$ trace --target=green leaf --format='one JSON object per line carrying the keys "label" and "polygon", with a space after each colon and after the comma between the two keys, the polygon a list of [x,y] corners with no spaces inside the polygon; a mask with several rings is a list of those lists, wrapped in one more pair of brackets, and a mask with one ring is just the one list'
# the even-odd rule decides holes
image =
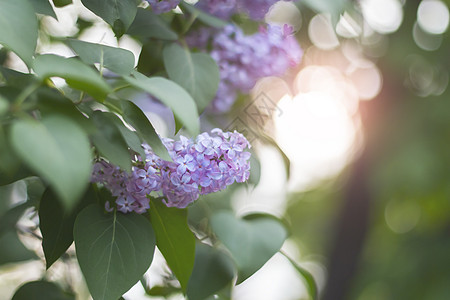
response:
{"label": "green leaf", "polygon": [[11,231],[15,230],[15,227],[18,221],[24,213],[26,209],[30,207],[30,203],[23,203],[13,207],[0,216],[0,236],[1,236],[9,231]]}
{"label": "green leaf", "polygon": [[83,115],[74,103],[59,92],[54,89],[46,88],[42,88],[37,92],[38,103],[38,107],[43,118],[44,117],[57,114],[70,119],[82,127],[85,132],[89,134],[95,132],[96,128],[90,119]]}
{"label": "green leaf", "polygon": [[207,25],[217,28],[221,28],[227,25],[228,23],[216,17],[206,13],[187,3],[183,1],[181,1],[179,6],[183,9],[182,10],[187,12],[197,18],[202,22]]}
{"label": "green leaf", "polygon": [[78,204],[77,207],[70,212],[66,212],[51,189],[47,189],[44,194],[40,202],[39,211],[40,229],[43,237],[42,244],[46,261],[46,268],[48,269],[61,255],[65,253],[73,241],[73,233],[74,223],[77,215],[84,207],[93,202],[92,189],[89,190]]}
{"label": "green leaf", "polygon": [[152,125],[146,116],[141,110],[141,109],[132,102],[131,101],[123,100],[121,103],[123,112],[123,116],[124,120],[137,130],[137,133],[141,135],[141,138],[145,141],[151,146],[154,153],[163,159],[167,161],[172,161],[169,155],[167,150],[163,144],[159,137],[155,131]]}
{"label": "green leaf", "polygon": [[134,67],[135,62],[135,58],[132,52],[124,49],[118,48],[71,39],[72,40],[68,40],[68,44],[85,63],[90,64],[98,63],[113,72],[122,75],[126,75],[130,74]]}
{"label": "green leaf", "polygon": [[164,70],[163,57],[163,48],[166,42],[158,40],[151,40],[144,44],[141,51],[137,67],[138,71],[144,74],[155,74]]}
{"label": "green leaf", "polygon": [[163,55],[165,67],[170,78],[188,91],[196,102],[200,114],[210,103],[215,97],[220,79],[219,69],[216,63],[208,54],[202,53],[191,53],[189,49],[183,48],[177,44],[173,43],[166,46],[164,49]]}
{"label": "green leaf", "polygon": [[53,0],[53,2],[56,8],[57,7],[63,7],[67,5],[72,4],[72,0]]}
{"label": "green leaf", "polygon": [[9,230],[5,232],[0,236],[0,266],[4,264],[11,263],[19,262],[38,258],[34,252],[32,252],[25,247],[20,240],[15,230]]}
{"label": "green leaf", "polygon": [[122,214],[118,212],[105,214],[102,208],[95,204],[87,207],[79,214],[75,222],[74,235],[77,257],[90,292],[94,300],[104,300],[117,299],[134,285],[142,276],[151,264],[155,245],[154,233],[150,223],[144,216],[136,214]]}
{"label": "green leaf", "polygon": [[32,63],[32,58],[34,54],[37,42],[38,32],[38,22],[32,5],[26,0],[2,0],[0,3],[0,44],[2,44],[14,52],[30,67]]}
{"label": "green leaf", "polygon": [[111,92],[111,88],[107,84],[96,71],[79,60],[75,58],[65,58],[60,56],[49,54],[39,56],[34,60],[33,68],[37,75],[43,79],[51,77],[60,77],[66,80],[67,84],[73,88],[85,91],[97,99],[104,99],[107,93]]}
{"label": "green leaf", "polygon": [[284,252],[280,251],[281,254],[285,256],[294,267],[301,276],[305,282],[308,293],[312,300],[314,300],[318,299],[318,289],[314,278],[311,274],[310,272],[300,266],[292,259],[287,255]]}
{"label": "green leaf", "polygon": [[158,39],[174,41],[178,39],[178,35],[157,15],[148,10],[142,8],[138,8],[136,16],[133,22],[127,32],[127,34],[144,38],[154,38]]}
{"label": "green leaf", "polygon": [[146,155],[144,150],[140,139],[136,132],[131,130],[125,126],[121,119],[118,118],[115,114],[107,112],[104,112],[104,116],[109,119],[109,121],[113,123],[120,132],[127,145],[134,151],[140,155],[141,157],[145,157]]}
{"label": "green leaf", "polygon": [[235,272],[234,264],[230,257],[221,251],[201,243],[198,243],[196,247],[196,251],[194,268],[188,285],[187,294],[189,300],[202,300],[212,295],[226,287],[230,283],[234,276]]}
{"label": "green leaf", "polygon": [[161,77],[152,77],[150,78],[138,72],[133,72],[134,77],[129,76],[125,76],[124,79],[133,86],[147,92],[162,102],[172,110],[176,118],[178,118],[192,135],[197,135],[199,131],[199,125],[197,108],[195,103],[191,96],[184,89],[174,82]]}
{"label": "green leaf", "polygon": [[131,173],[132,164],[130,152],[128,150],[128,146],[120,131],[116,126],[106,115],[107,114],[100,111],[96,111],[90,116],[98,131],[92,135],[92,139],[93,143],[102,156],[108,159],[110,162],[128,172]]}
{"label": "green leaf", "polygon": [[211,225],[213,230],[219,239],[227,248],[231,253],[238,267],[239,272],[238,283],[242,282],[252,275],[264,265],[273,255],[279,251],[287,236],[287,232],[283,225],[274,218],[270,217],[260,216],[250,219],[238,219],[230,212],[223,211],[216,214],[211,218]]}
{"label": "green leaf", "polygon": [[39,300],[43,299],[48,300],[75,300],[75,296],[66,293],[58,286],[54,283],[45,281],[35,281],[31,282],[28,282],[21,286],[15,293],[12,300]]}
{"label": "green leaf", "polygon": [[121,37],[125,33],[132,23],[136,15],[137,11],[137,5],[135,0],[82,0],[83,5],[100,17],[109,24],[111,25],[117,37]]}
{"label": "green leaf", "polygon": [[49,0],[30,0],[30,1],[34,8],[35,12],[39,14],[51,16],[56,19],[57,19],[57,17],[50,3],[49,4]]}
{"label": "green leaf", "polygon": [[195,238],[193,234],[190,230],[187,223],[187,209],[171,208],[168,207],[160,201],[155,199],[151,203],[151,209],[149,210],[150,218],[156,237],[158,248],[165,258],[169,266],[179,281],[184,292],[186,292],[189,279],[194,265],[195,251]]}
{"label": "green leaf", "polygon": [[33,75],[20,72],[0,66],[0,72],[3,77],[7,81],[8,85],[22,89],[30,85],[31,85],[37,81],[36,76]]}
{"label": "green leaf", "polygon": [[31,169],[35,171],[47,181],[48,181],[63,202],[65,208],[69,210],[74,207],[77,201],[82,195],[87,187],[91,174],[91,153],[88,138],[79,126],[69,119],[57,115],[44,118],[41,122],[30,120],[18,120],[12,125],[10,135],[11,143],[17,154]]}

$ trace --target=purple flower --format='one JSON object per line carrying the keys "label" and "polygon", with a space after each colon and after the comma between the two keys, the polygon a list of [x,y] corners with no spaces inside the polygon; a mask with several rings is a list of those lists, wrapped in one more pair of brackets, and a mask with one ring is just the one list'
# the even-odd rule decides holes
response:
{"label": "purple flower", "polygon": [[[164,161],[156,155],[148,145],[143,145],[146,154],[145,158],[137,157],[130,175],[102,159],[93,165],[92,181],[103,185],[108,188],[116,199],[117,210],[125,213],[133,211],[141,214],[150,208],[148,195],[153,192],[162,196],[167,206],[183,208],[198,199],[199,195],[220,191],[235,182],[245,182],[249,177],[250,164],[249,163],[250,153],[245,151],[250,145],[243,135],[237,132],[224,132],[220,129],[215,129],[208,133],[202,133],[193,140],[180,135],[180,141],[175,141],[165,138],[161,138],[173,159],[173,162]],[[110,203],[104,206],[107,210],[111,210]]]}
{"label": "purple flower", "polygon": [[189,35],[186,40],[190,47],[199,49],[203,51],[207,51],[219,66],[221,78],[216,96],[208,110],[220,113],[228,111],[236,99],[237,92],[248,94],[259,78],[270,76],[281,76],[290,68],[299,64],[303,53],[298,43],[292,34],[292,27],[287,25],[281,26],[269,26],[252,35],[246,36],[239,27],[229,25],[220,30],[203,28]]}

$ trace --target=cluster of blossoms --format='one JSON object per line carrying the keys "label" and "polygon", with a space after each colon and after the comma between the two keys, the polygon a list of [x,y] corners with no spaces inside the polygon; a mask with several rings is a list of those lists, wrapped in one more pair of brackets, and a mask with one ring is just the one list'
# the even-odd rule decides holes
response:
{"label": "cluster of blossoms", "polygon": [[266,28],[262,28],[255,34],[246,36],[238,26],[228,25],[218,32],[214,29],[208,28],[202,28],[187,37],[187,41],[190,47],[206,51],[210,48],[209,53],[219,66],[221,79],[216,97],[212,103],[212,111],[221,113],[229,110],[236,98],[237,92],[248,93],[255,84],[257,80],[263,77],[283,75],[290,67],[294,67],[300,62],[303,52],[293,34],[293,27],[286,25],[282,26],[270,25]]}
{"label": "cluster of blossoms", "polygon": [[168,162],[155,155],[150,146],[144,145],[146,155],[144,159],[138,156],[130,174],[103,160],[98,161],[94,166],[92,181],[103,185],[108,188],[116,199],[117,209],[124,213],[134,211],[141,214],[150,208],[148,195],[153,192],[163,197],[167,206],[172,207],[184,208],[197,199],[201,195],[216,192],[224,189],[235,182],[245,182],[249,177],[250,173],[249,152],[245,151],[250,145],[244,136],[237,132],[224,132],[219,129],[214,129],[210,133],[202,133],[194,140],[181,136],[179,142],[166,138],[162,139],[173,161]]}
{"label": "cluster of blossoms", "polygon": [[272,5],[280,0],[201,0],[195,5],[199,8],[217,17],[224,19],[229,19],[231,15],[235,13],[240,12],[247,14],[251,19],[256,20],[262,20],[269,10]]}

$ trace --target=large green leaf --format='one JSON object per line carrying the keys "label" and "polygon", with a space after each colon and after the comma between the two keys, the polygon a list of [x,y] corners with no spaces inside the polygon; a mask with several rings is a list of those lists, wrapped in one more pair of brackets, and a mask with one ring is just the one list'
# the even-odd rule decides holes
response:
{"label": "large green leaf", "polygon": [[46,15],[51,16],[56,19],[57,19],[57,17],[49,1],[50,0],[30,0],[30,1],[33,6],[36,13]]}
{"label": "large green leaf", "polygon": [[32,252],[25,247],[20,240],[15,230],[9,230],[5,232],[0,236],[0,266],[4,264],[24,261],[38,258],[34,252]]}
{"label": "large green leaf", "polygon": [[77,257],[90,292],[94,300],[106,300],[117,299],[137,282],[149,267],[153,258],[155,243],[154,233],[150,223],[144,216],[136,214],[124,214],[117,212],[105,214],[102,208],[95,204],[87,207],[79,214],[75,222],[74,235]]}
{"label": "large green leaf", "polygon": [[150,78],[138,72],[133,72],[134,77],[129,76],[125,76],[124,79],[133,86],[147,92],[159,100],[171,109],[176,117],[186,128],[192,135],[197,135],[199,131],[199,124],[197,108],[195,102],[189,94],[180,86],[174,82],[161,77],[152,77]]}
{"label": "large green leaf", "polygon": [[121,104],[123,112],[123,116],[124,120],[136,129],[141,138],[145,141],[151,146],[154,153],[163,159],[168,161],[172,161],[167,150],[160,139],[152,125],[146,116],[141,110],[141,109],[132,102],[131,101],[123,100]]}
{"label": "large green leaf", "polygon": [[198,242],[196,247],[196,251],[194,268],[188,285],[187,294],[189,300],[203,300],[221,290],[231,283],[235,273],[234,265],[232,259],[223,252],[219,250]]}
{"label": "large green leaf", "polygon": [[82,0],[83,5],[111,25],[117,37],[121,36],[125,33],[132,23],[136,15],[137,9],[137,5],[135,0]]}
{"label": "large green leaf", "polygon": [[76,217],[79,212],[90,203],[93,203],[92,189],[89,190],[78,204],[77,207],[70,212],[66,212],[54,193],[48,188],[40,201],[39,210],[40,229],[43,237],[42,244],[46,261],[47,270],[62,254],[64,254],[73,241],[73,228]]}
{"label": "large green leaf", "polygon": [[50,300],[74,300],[75,296],[66,293],[58,286],[54,283],[45,281],[35,281],[31,282],[28,282],[21,286],[15,293],[12,300],[43,300],[41,299]]}
{"label": "large green leaf", "polygon": [[125,49],[112,47],[103,45],[76,40],[72,39],[73,40],[68,40],[68,44],[85,63],[90,64],[98,63],[109,70],[118,74],[125,75],[130,74],[134,67],[135,59],[133,53]]}
{"label": "large green leaf", "polygon": [[127,172],[131,173],[132,164],[130,152],[128,150],[128,146],[120,131],[112,121],[108,118],[106,113],[100,111],[96,111],[90,116],[96,126],[97,130],[92,136],[93,143],[102,156],[108,159],[112,163],[120,167]]}
{"label": "large green leaf", "polygon": [[14,123],[10,131],[10,139],[13,147],[18,155],[31,169],[35,171],[49,183],[63,202],[67,210],[73,208],[86,189],[91,175],[91,154],[89,142],[87,137],[81,128],[75,123],[69,119],[55,115],[44,118],[41,122],[30,120],[19,120]]}
{"label": "large green leaf", "polygon": [[173,43],[166,46],[163,53],[165,67],[170,79],[171,79],[187,90],[196,102],[200,114],[205,109],[215,97],[220,79],[219,69],[216,63],[208,54],[202,53],[191,53],[188,48],[183,48],[177,44]]}
{"label": "large green leaf", "polygon": [[211,223],[213,230],[219,239],[230,251],[238,267],[239,272],[238,283],[240,283],[249,277],[263,266],[273,255],[279,251],[287,236],[286,230],[282,224],[274,218],[265,216],[260,216],[249,219],[238,219],[230,212],[223,211],[212,216]]}
{"label": "large green leaf", "polygon": [[0,44],[4,45],[13,51],[30,67],[32,63],[32,58],[34,54],[37,42],[38,32],[38,22],[32,5],[26,0],[0,0]]}
{"label": "large green leaf", "polygon": [[156,235],[157,245],[159,249],[165,258],[169,266],[179,281],[183,290],[186,291],[189,279],[194,265],[195,251],[195,238],[193,234],[190,230],[187,223],[187,209],[170,208],[155,198],[151,203],[151,209],[149,210],[151,222]]}
{"label": "large green leaf", "polygon": [[170,29],[170,27],[157,15],[148,10],[142,8],[138,8],[136,16],[133,22],[127,32],[128,34],[144,38],[154,38],[158,39],[175,41],[179,38],[176,33]]}
{"label": "large green leaf", "polygon": [[43,79],[51,77],[60,77],[66,80],[67,84],[76,89],[85,91],[98,99],[104,99],[106,95],[112,90],[96,71],[79,60],[75,58],[65,58],[60,56],[49,54],[39,56],[34,60],[33,68],[37,75]]}

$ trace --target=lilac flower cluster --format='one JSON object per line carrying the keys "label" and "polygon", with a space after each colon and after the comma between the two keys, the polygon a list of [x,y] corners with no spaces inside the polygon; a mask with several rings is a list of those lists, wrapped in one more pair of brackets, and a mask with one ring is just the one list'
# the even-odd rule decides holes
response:
{"label": "lilac flower cluster", "polygon": [[235,100],[237,92],[248,93],[255,84],[257,80],[263,77],[283,75],[290,67],[294,67],[300,62],[303,52],[293,35],[293,28],[287,25],[282,26],[270,25],[266,28],[260,28],[260,31],[252,35],[246,36],[238,26],[228,25],[218,32],[210,28],[202,28],[186,38],[190,47],[197,48],[204,51],[211,49],[209,53],[219,66],[221,79],[216,97],[212,103],[212,111],[221,113],[229,110]]}
{"label": "lilac flower cluster", "polygon": [[134,211],[141,214],[150,208],[148,195],[153,192],[163,196],[167,206],[172,207],[184,208],[197,199],[201,195],[216,192],[224,189],[235,182],[245,182],[249,177],[250,173],[249,152],[245,151],[250,145],[244,136],[237,132],[224,132],[219,129],[214,129],[210,133],[202,133],[194,140],[181,136],[179,142],[166,138],[162,139],[173,161],[168,162],[155,155],[150,146],[144,145],[146,155],[144,159],[137,156],[131,174],[103,160],[95,163],[92,178],[93,182],[100,183],[109,189],[116,200],[117,209],[124,213]]}
{"label": "lilac flower cluster", "polygon": [[147,0],[151,7],[153,12],[157,14],[159,14],[167,12],[177,7],[177,6],[180,2],[180,0]]}
{"label": "lilac flower cluster", "polygon": [[251,19],[256,20],[262,20],[265,16],[269,10],[272,5],[280,0],[201,0],[195,5],[200,9],[222,19],[229,19],[231,15],[237,12],[241,12],[247,14]]}

